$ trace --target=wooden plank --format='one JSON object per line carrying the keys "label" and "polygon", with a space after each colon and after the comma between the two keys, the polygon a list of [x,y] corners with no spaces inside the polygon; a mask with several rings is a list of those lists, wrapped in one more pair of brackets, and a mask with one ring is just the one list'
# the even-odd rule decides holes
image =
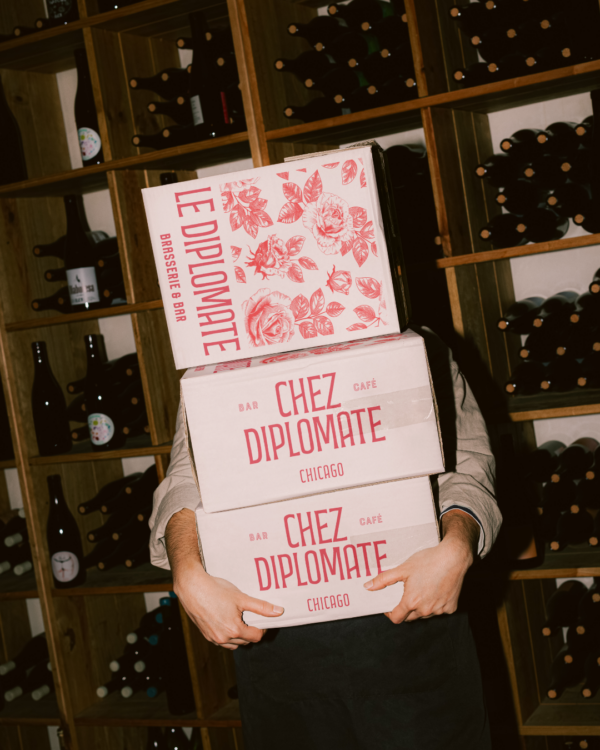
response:
{"label": "wooden plank", "polygon": [[446,92],[448,88],[442,51],[442,40],[436,0],[405,0],[405,8],[408,19],[409,33],[418,89],[420,97]]}
{"label": "wooden plank", "polygon": [[591,415],[600,413],[600,404],[586,404],[579,406],[563,407],[517,412],[510,412],[510,419],[515,422],[544,419],[551,419],[567,417]]}
{"label": "wooden plank", "polygon": [[[232,15],[232,31],[242,34],[242,44],[248,79],[248,84],[255,95],[252,99],[253,111],[259,133],[263,126],[267,130],[284,127],[288,122],[282,111],[287,104],[302,105],[316,97],[294,75],[276,72],[274,62],[278,57],[294,58],[307,48],[306,41],[289,36],[287,26],[293,22],[307,22],[317,14],[315,10],[291,3],[286,3],[275,0],[237,0],[235,7],[231,0],[227,6],[235,11]],[[263,162],[266,155],[261,147]],[[241,30],[235,29],[238,23]]]}
{"label": "wooden plank", "polygon": [[13,332],[29,330],[35,328],[42,328],[52,326],[56,326],[79,322],[124,315],[130,315],[134,313],[163,309],[163,302],[159,299],[149,301],[100,309],[43,318],[17,321],[13,323],[7,323],[4,329],[8,332]]}
{"label": "wooden plank", "polygon": [[[442,177],[440,166],[440,147],[439,140],[444,131],[438,132],[439,128],[434,127],[433,117],[431,108],[422,108],[421,114],[430,173],[438,226],[438,230],[441,240],[443,256],[453,256],[449,232],[449,223],[448,208],[444,189],[446,176]],[[442,146],[443,158],[447,158],[447,147]],[[448,198],[452,200],[452,193]]]}
{"label": "wooden plank", "polygon": [[446,87],[444,91],[454,91],[462,89],[454,78],[453,73],[459,68],[463,69],[468,65],[478,62],[478,56],[476,51],[470,44],[465,34],[461,32],[458,25],[450,16],[450,8],[454,5],[453,0],[435,0],[435,9],[431,11],[437,22],[441,55]]}
{"label": "wooden plank", "polygon": [[437,268],[445,268],[512,258],[558,251],[575,248],[594,246],[600,244],[600,234],[589,234],[587,235],[540,243],[531,243],[527,245],[479,252],[468,255],[460,255],[436,260]]}
{"label": "wooden plank", "polygon": [[86,192],[107,187],[106,173],[111,170],[147,168],[164,170],[184,168],[190,169],[247,158],[250,154],[247,132],[243,132],[208,140],[119,159],[75,170],[70,169],[45,177],[34,178],[23,182],[0,186],[0,198],[13,196],[34,197],[49,195],[63,195]]}
{"label": "wooden plank", "polygon": [[171,444],[153,445],[142,448],[126,448],[112,451],[102,452],[92,452],[63,454],[58,456],[32,456],[29,460],[29,465],[34,466],[50,464],[73,463],[89,461],[101,461],[126,458],[133,458],[143,456],[169,455],[171,451]]}
{"label": "wooden plank", "polygon": [[168,443],[168,451],[156,451],[155,456],[160,452],[170,452],[170,442],[173,438],[180,395],[179,381],[184,371],[176,371],[164,311],[156,311],[132,316],[132,322],[140,363],[142,381],[146,398],[146,403],[152,441],[156,447]]}

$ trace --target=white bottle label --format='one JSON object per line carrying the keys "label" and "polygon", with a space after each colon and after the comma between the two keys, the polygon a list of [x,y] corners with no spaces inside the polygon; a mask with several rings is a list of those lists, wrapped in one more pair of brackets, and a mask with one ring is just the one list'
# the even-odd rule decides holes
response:
{"label": "white bottle label", "polygon": [[190,101],[193,119],[194,125],[199,125],[204,124],[204,119],[199,95],[191,97]]}
{"label": "white bottle label", "polygon": [[85,127],[78,129],[79,143],[83,162],[88,161],[96,156],[100,152],[102,145],[100,136],[96,131],[90,128]]}
{"label": "white bottle label", "polygon": [[99,413],[95,413],[88,416],[88,423],[91,441],[95,445],[104,445],[111,440],[115,433],[115,429],[113,421],[107,415]]}
{"label": "white bottle label", "polygon": [[100,297],[95,269],[94,266],[76,269],[67,270],[67,281],[69,290],[71,306],[75,306],[87,303],[96,303],[100,301]]}
{"label": "white bottle label", "polygon": [[79,572],[80,565],[77,557],[72,552],[64,551],[54,553],[51,557],[51,561],[53,574],[57,581],[62,582],[69,582],[75,579]]}

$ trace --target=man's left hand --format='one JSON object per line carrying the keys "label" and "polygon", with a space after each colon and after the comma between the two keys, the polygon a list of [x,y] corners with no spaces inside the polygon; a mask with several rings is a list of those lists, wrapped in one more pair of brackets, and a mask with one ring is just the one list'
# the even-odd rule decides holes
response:
{"label": "man's left hand", "polygon": [[397,567],[383,572],[365,584],[365,588],[376,591],[400,581],[404,582],[404,594],[398,606],[385,615],[395,624],[443,614],[450,614],[456,611],[464,577],[474,559],[480,531],[480,527],[472,517],[459,510],[451,510],[442,517],[444,537],[438,546],[419,551]]}

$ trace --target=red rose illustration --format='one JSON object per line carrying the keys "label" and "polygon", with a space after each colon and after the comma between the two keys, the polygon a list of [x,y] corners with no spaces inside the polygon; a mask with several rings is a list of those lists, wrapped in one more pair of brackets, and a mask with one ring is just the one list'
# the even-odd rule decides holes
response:
{"label": "red rose illustration", "polygon": [[326,284],[332,292],[339,292],[347,295],[349,294],[349,290],[352,284],[352,278],[350,272],[341,270],[336,272],[334,265],[333,270],[328,276]]}
{"label": "red rose illustration", "polygon": [[261,346],[288,342],[294,336],[294,316],[290,309],[291,299],[282,293],[268,289],[260,289],[248,300],[242,304],[245,316],[245,324],[248,335],[253,346]]}
{"label": "red rose illustration", "polygon": [[263,279],[277,275],[285,277],[288,269],[291,264],[289,253],[285,247],[283,241],[275,235],[270,235],[266,240],[260,243],[255,253],[249,255],[249,261],[245,265],[255,268],[255,274],[260,273],[262,274]]}
{"label": "red rose illustration", "polygon": [[348,204],[344,199],[331,193],[322,193],[316,202],[307,204],[302,217],[303,224],[314,236],[321,251],[325,254],[329,255],[338,253],[342,247],[343,243],[349,241],[354,237],[353,220]]}

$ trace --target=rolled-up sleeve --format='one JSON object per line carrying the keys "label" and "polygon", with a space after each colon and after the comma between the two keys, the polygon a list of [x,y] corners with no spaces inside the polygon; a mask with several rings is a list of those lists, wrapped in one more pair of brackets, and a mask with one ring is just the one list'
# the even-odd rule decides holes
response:
{"label": "rolled-up sleeve", "polygon": [[448,348],[433,332],[426,328],[416,329],[425,339],[431,373],[438,406],[439,420],[444,450],[446,472],[433,479],[434,490],[438,499],[440,515],[454,509],[462,510],[473,517],[481,528],[478,551],[481,558],[487,555],[493,546],[502,522],[502,517],[496,501],[494,488],[495,462],[484,420],[476,401],[470,388]]}
{"label": "rolled-up sleeve", "polygon": [[200,497],[193,474],[187,442],[185,433],[183,407],[180,403],[176,424],[176,430],[172,447],[170,464],[165,478],[155,491],[153,499],[153,512],[149,521],[151,531],[150,542],[150,555],[152,564],[161,568],[170,569],[164,538],[167,525],[173,515],[183,509],[188,509],[195,511],[200,501]]}

